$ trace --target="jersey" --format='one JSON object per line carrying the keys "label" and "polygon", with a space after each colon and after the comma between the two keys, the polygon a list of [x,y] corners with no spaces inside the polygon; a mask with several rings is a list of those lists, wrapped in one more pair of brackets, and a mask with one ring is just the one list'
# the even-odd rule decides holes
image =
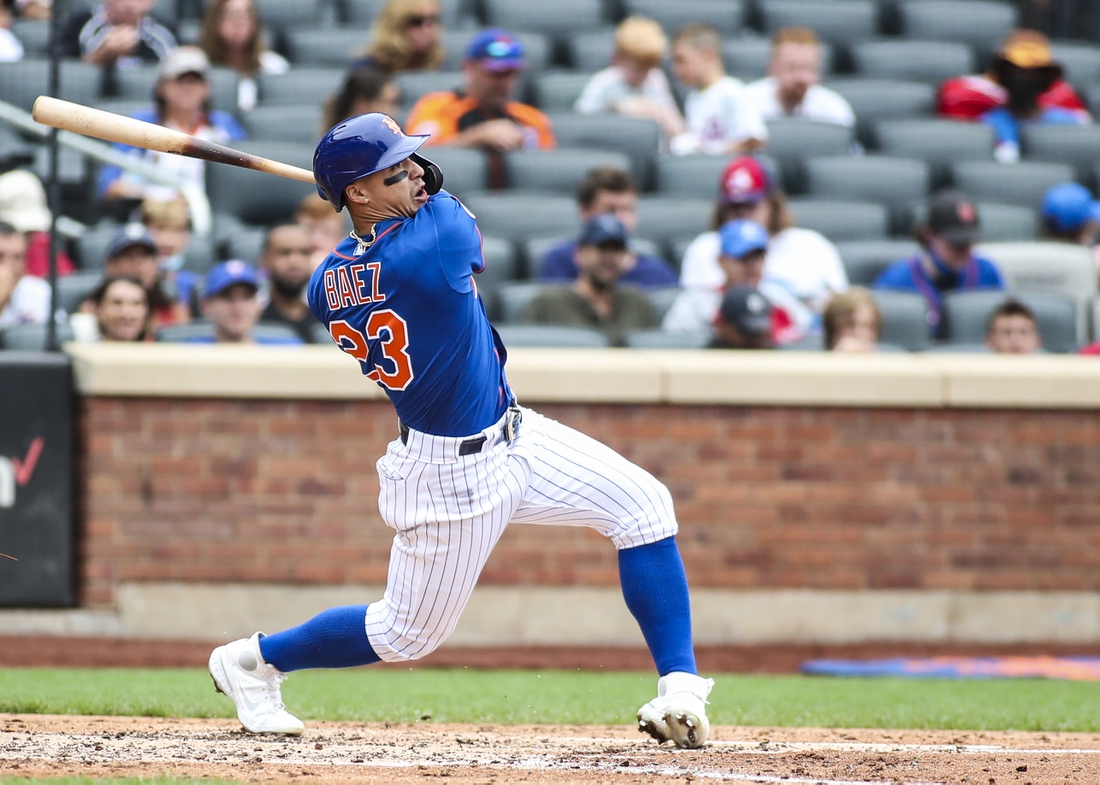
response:
{"label": "jersey", "polygon": [[359,361],[364,374],[384,388],[403,424],[422,433],[451,437],[475,434],[500,419],[513,399],[504,374],[507,352],[487,317],[472,276],[484,268],[480,234],[472,214],[451,194],[440,190],[411,218],[389,218],[376,225],[377,240],[365,250],[351,236],[340,244],[313,273],[307,292],[312,313],[326,326],[339,347]]}

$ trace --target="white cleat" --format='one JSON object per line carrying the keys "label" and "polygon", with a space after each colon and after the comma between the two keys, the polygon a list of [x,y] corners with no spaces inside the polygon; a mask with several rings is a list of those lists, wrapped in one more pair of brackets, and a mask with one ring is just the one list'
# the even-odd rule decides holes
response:
{"label": "white cleat", "polygon": [[706,743],[709,733],[709,721],[706,715],[707,698],[714,684],[713,680],[682,672],[672,672],[658,680],[658,696],[639,709],[637,714],[640,732],[647,733],[661,743],[672,740],[678,747],[690,749],[702,747]]}
{"label": "white cleat", "polygon": [[250,638],[244,638],[216,648],[209,658],[209,670],[217,690],[231,699],[236,707],[238,717],[245,729],[253,733],[268,734],[301,735],[305,725],[297,718],[287,712],[282,700],[280,685],[287,675],[263,661],[258,642],[262,633],[256,633]]}

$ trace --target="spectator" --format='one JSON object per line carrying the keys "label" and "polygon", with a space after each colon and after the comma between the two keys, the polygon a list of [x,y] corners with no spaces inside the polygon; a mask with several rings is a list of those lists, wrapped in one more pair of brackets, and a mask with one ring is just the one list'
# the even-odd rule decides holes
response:
{"label": "spectator", "polygon": [[289,61],[267,47],[263,34],[263,23],[254,0],[212,0],[205,10],[200,38],[200,46],[213,66],[230,68],[238,72],[238,109],[247,112],[254,108],[258,99],[257,76],[284,74],[289,68]]}
{"label": "spectator", "polygon": [[786,116],[792,116],[853,127],[855,123],[855,115],[847,100],[834,91],[820,85],[822,58],[822,49],[816,34],[807,27],[787,27],[776,32],[772,40],[772,53],[768,68],[769,76],[745,86],[748,101],[764,119]]}
{"label": "spectator", "polygon": [[[135,114],[136,118],[188,133],[205,140],[225,144],[243,139],[246,133],[230,114],[209,108],[210,88],[207,80],[209,61],[201,49],[187,46],[174,50],[160,63],[157,83],[154,91],[155,107]],[[177,197],[177,191],[170,187],[147,183],[142,177],[126,173],[114,165],[106,165],[100,170],[98,192],[101,198],[145,198],[170,199]],[[125,145],[114,145],[122,152],[142,157],[166,173],[205,188],[204,162],[197,159],[135,148]]]}
{"label": "spectator", "polygon": [[214,326],[213,336],[195,338],[187,341],[193,343],[220,343],[297,345],[302,342],[298,339],[259,337],[253,335],[254,328],[259,319],[262,307],[258,297],[259,281],[254,270],[242,261],[231,260],[213,267],[206,276],[201,306],[203,314]]}
{"label": "spectator", "polygon": [[51,290],[47,281],[25,274],[26,239],[24,235],[9,224],[0,222],[0,328],[18,324],[47,322],[50,312]]}
{"label": "spectator", "polygon": [[352,63],[351,70],[370,68],[391,76],[403,71],[428,70],[438,70],[443,63],[444,54],[440,41],[439,4],[434,0],[389,0],[375,19],[371,43],[361,58]]}
{"label": "spectator", "polygon": [[709,25],[694,23],[683,27],[675,37],[672,50],[672,69],[675,76],[689,91],[685,102],[686,132],[671,141],[671,152],[678,155],[697,153],[732,154],[752,151],[763,147],[767,139],[767,130],[759,113],[749,100],[743,84],[738,80],[725,74],[721,53],[721,40],[717,31]]}
{"label": "spectator", "polygon": [[714,335],[707,348],[742,349],[769,349],[775,346],[772,334],[773,309],[767,298],[756,289],[750,286],[739,285],[731,288],[723,295],[714,324]]}
{"label": "spectator", "polygon": [[457,91],[432,93],[422,97],[413,108],[407,122],[411,134],[430,134],[429,145],[443,144],[484,148],[490,153],[491,187],[503,187],[503,151],[538,148],[549,149],[556,145],[549,119],[539,109],[511,100],[525,64],[522,45],[514,36],[500,29],[486,29],[476,35],[468,46],[463,64],[465,88]]}
{"label": "spectator", "polygon": [[982,289],[1004,290],[1005,286],[1000,273],[992,261],[973,254],[973,247],[980,235],[979,213],[973,202],[957,191],[944,190],[930,199],[927,223],[918,231],[917,238],[922,247],[922,251],[910,258],[897,261],[882,272],[874,283],[874,288],[915,292],[924,296],[929,308],[929,322],[933,338],[942,335],[942,294],[948,291]]}
{"label": "spectator", "polygon": [[714,326],[724,295],[735,287],[744,286],[759,290],[771,304],[772,339],[777,345],[793,342],[803,337],[810,325],[811,315],[805,307],[783,287],[767,281],[764,277],[769,241],[768,232],[762,225],[751,220],[733,220],[723,225],[718,232],[720,245],[719,263],[726,277],[722,289],[689,289],[679,295],[664,318],[662,329],[672,332],[695,332],[710,329]]}
{"label": "spectator", "polygon": [[267,232],[261,258],[261,267],[267,271],[269,303],[260,316],[260,321],[284,324],[294,329],[304,343],[313,343],[313,330],[320,324],[306,303],[304,293],[314,267],[311,260],[312,248],[309,235],[303,226],[293,224],[286,224],[273,227]]}
{"label": "spectator", "polygon": [[13,62],[21,60],[25,54],[21,43],[11,30],[11,26],[13,19],[15,0],[1,0],[0,5],[0,62]]}
{"label": "spectator", "polygon": [[49,20],[52,14],[53,4],[53,0],[15,0],[14,7],[18,17],[24,20],[36,20],[45,21]]}
{"label": "spectator", "polygon": [[[598,215],[612,214],[623,224],[629,236],[637,227],[636,209],[638,196],[637,183],[629,172],[604,165],[590,171],[578,185],[576,196],[581,220],[586,224]],[[663,259],[645,254],[638,254],[630,251],[619,282],[643,288],[655,288],[676,286],[676,274]],[[547,281],[575,281],[579,273],[577,258],[578,240],[569,240],[550,249],[542,258],[539,279]]]}
{"label": "spectator", "polygon": [[[26,235],[26,255],[25,262],[26,274],[41,278],[49,278],[49,263],[51,214],[48,208],[45,190],[38,176],[27,170],[16,169],[0,175],[0,221],[11,225]],[[65,251],[59,248],[57,256],[58,275],[68,275],[74,271],[74,266]]]}
{"label": "spectator", "polygon": [[322,135],[339,123],[351,117],[370,112],[378,112],[392,116],[398,112],[399,89],[391,77],[384,72],[368,67],[360,67],[349,71],[345,76],[340,91],[328,97],[325,102]]}
{"label": "spectator", "polygon": [[185,201],[179,198],[166,201],[147,199],[143,201],[139,212],[141,221],[156,245],[159,286],[166,296],[178,302],[190,312],[196,300],[197,290],[201,277],[195,273],[184,269],[185,255],[191,241],[191,223],[189,210]]}
{"label": "spectator", "polygon": [[757,158],[741,157],[730,162],[722,174],[712,222],[713,230],[699,235],[685,250],[680,276],[680,284],[689,289],[716,290],[726,286],[726,275],[718,261],[720,245],[717,229],[728,221],[747,218],[765,226],[770,234],[765,279],[788,290],[813,313],[819,313],[833,294],[846,290],[848,281],[841,259],[833,244],[816,231],[793,226],[785,194],[776,187],[770,174]]}
{"label": "spectator", "polygon": [[652,305],[644,294],[632,287],[619,285],[630,256],[627,246],[628,232],[622,222],[612,214],[603,214],[595,217],[586,224],[577,245],[575,257],[581,272],[572,286],[552,287],[538,295],[529,303],[523,315],[524,323],[584,327],[602,331],[612,345],[622,345],[625,333],[632,330],[655,328],[658,324]]}
{"label": "spectator", "polygon": [[311,270],[316,268],[348,234],[350,230],[346,213],[338,213],[333,210],[332,205],[316,194],[310,194],[301,201],[294,215],[295,222],[306,230],[309,235],[312,249],[311,260]]}
{"label": "spectator", "polygon": [[108,277],[94,290],[89,299],[93,304],[98,336],[98,340],[130,342],[146,340],[148,335],[150,308],[147,291],[137,279],[126,277]]}
{"label": "spectator", "polygon": [[172,32],[149,16],[155,0],[104,0],[98,6],[72,13],[66,21],[59,37],[63,56],[79,58],[87,63],[108,67],[129,67],[161,61],[178,45]]}
{"label": "spectator", "polygon": [[1042,341],[1038,331],[1034,315],[1028,307],[1017,300],[1009,299],[1002,303],[991,315],[987,327],[985,344],[992,352],[1007,354],[1034,354],[1042,351]]}
{"label": "spectator", "polygon": [[[141,224],[130,224],[120,230],[109,247],[104,265],[105,278],[124,277],[136,279],[146,288],[151,310],[151,320],[154,327],[183,323],[190,321],[190,313],[187,306],[164,291],[157,264],[157,247],[154,240]],[[91,309],[87,303],[80,308],[86,312]]]}
{"label": "spectator", "polygon": [[667,56],[668,40],[660,26],[653,20],[638,16],[630,16],[619,25],[615,33],[615,46],[611,66],[593,75],[574,105],[575,111],[584,114],[613,113],[653,120],[658,123],[667,139],[675,138],[685,131],[684,122],[660,64]]}
{"label": "spectator", "polygon": [[882,315],[875,301],[868,290],[862,287],[854,287],[845,292],[837,295],[830,300],[824,311],[823,318],[826,350],[838,352],[862,353],[875,352],[881,336],[882,324]]}
{"label": "spectator", "polygon": [[1045,193],[1041,206],[1044,234],[1048,239],[1077,244],[1092,248],[1096,245],[1098,232],[1100,228],[1100,203],[1093,199],[1092,194],[1083,186],[1076,183],[1064,183],[1052,187]]}

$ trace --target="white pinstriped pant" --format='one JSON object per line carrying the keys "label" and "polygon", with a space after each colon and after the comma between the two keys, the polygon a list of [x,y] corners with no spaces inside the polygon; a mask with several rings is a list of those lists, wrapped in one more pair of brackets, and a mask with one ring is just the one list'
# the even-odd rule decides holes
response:
{"label": "white pinstriped pant", "polygon": [[384,598],[368,606],[365,623],[369,642],[383,662],[419,659],[434,650],[451,634],[490,553],[509,523],[590,526],[611,539],[619,550],[651,543],[675,535],[678,529],[670,493],[655,477],[595,440],[524,407],[519,434],[510,445],[501,437],[501,422],[481,432],[488,440],[480,453],[459,457],[459,444],[470,437],[440,437],[410,431],[407,445],[395,439],[377,465],[381,486],[379,504],[382,517],[397,533],[393,541]]}

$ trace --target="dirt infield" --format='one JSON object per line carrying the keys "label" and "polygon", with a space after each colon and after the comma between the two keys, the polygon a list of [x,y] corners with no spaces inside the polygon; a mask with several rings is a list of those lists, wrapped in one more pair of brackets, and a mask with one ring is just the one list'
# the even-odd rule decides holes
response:
{"label": "dirt infield", "polygon": [[260,737],[243,734],[235,722],[220,720],[0,715],[0,776],[37,778],[73,775],[210,777],[249,782],[384,782],[539,783],[626,783],[705,780],[766,783],[884,783],[976,783],[980,785],[1100,782],[1100,734],[1013,733],[720,727],[712,729],[712,742],[702,751],[685,751],[661,747],[625,726],[478,726],[474,725],[311,723],[302,738]]}

